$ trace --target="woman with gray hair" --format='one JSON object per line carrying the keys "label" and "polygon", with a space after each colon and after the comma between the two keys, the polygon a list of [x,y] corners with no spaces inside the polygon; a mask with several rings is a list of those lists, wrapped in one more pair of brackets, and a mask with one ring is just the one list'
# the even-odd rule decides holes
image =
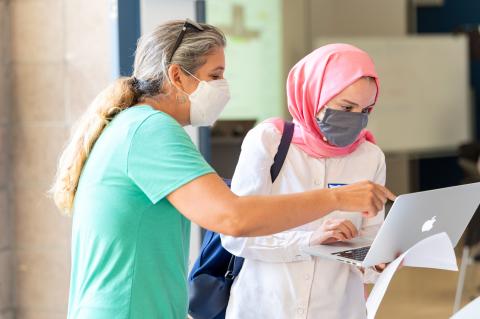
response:
{"label": "woman with gray hair", "polygon": [[59,209],[73,216],[72,243],[72,267],[68,319],[131,318],[185,318],[187,314],[187,263],[189,251],[190,220],[210,230],[233,236],[255,236],[271,234],[309,222],[337,209],[345,211],[361,211],[367,216],[374,217],[388,198],[394,199],[394,195],[382,186],[367,181],[340,188],[277,196],[235,196],[202,157],[184,130],[184,125],[206,126],[214,123],[229,99],[228,85],[223,76],[225,65],[224,49],[225,37],[216,27],[187,20],[170,22],[162,25],[140,39],[137,47],[133,76],[121,78],[99,94],[80,120],[60,159],[56,179],[51,191]]}

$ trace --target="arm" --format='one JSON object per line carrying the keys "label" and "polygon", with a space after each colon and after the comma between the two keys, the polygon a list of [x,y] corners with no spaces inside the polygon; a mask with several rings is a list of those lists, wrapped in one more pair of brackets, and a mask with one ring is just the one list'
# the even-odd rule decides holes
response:
{"label": "arm", "polygon": [[301,251],[300,247],[308,246],[310,238],[313,232],[309,231],[293,231],[282,232],[268,236],[256,237],[241,237],[221,236],[223,246],[231,253],[240,257],[268,262],[276,262],[280,263],[311,260],[311,256]]}
{"label": "arm", "polygon": [[337,191],[324,190],[281,196],[252,196],[240,197],[232,193],[224,183],[205,161],[199,153],[188,136],[175,120],[159,111],[147,116],[132,133],[131,141],[125,154],[126,158],[125,173],[144,195],[154,204],[166,197],[175,208],[189,219],[204,227],[220,233],[237,236],[251,236],[271,234],[309,222],[339,208],[345,211],[362,211],[369,216],[375,216],[389,196],[392,200],[395,196],[381,186],[370,182],[366,182],[344,187]]}
{"label": "arm", "polygon": [[380,211],[388,198],[392,200],[396,197],[381,185],[366,181],[335,189],[325,189],[287,195],[269,196],[247,196],[241,197],[234,194],[230,190],[216,174],[206,174],[195,179],[171,192],[167,198],[179,211],[189,219],[203,227],[221,233],[237,237],[242,236],[258,236],[276,233],[313,221],[335,210],[364,212],[365,216],[372,217]]}
{"label": "arm", "polygon": [[[272,166],[274,157],[278,149],[281,137],[280,133],[273,125],[265,124],[261,124],[249,132],[242,143],[242,149],[234,174],[231,188],[234,193],[241,196],[252,195],[266,195],[271,194],[272,182],[269,168]],[[270,236],[250,237],[236,237],[221,235],[222,246],[236,256],[268,262],[288,262],[309,259],[311,257],[301,251],[300,247],[308,245],[309,239],[312,232],[291,230],[278,233]]]}
{"label": "arm", "polygon": [[394,200],[395,196],[382,186],[369,181],[361,182],[334,189],[325,189],[287,195],[269,196],[250,196],[240,197],[231,192],[219,177],[215,174],[208,174],[197,178],[172,192],[167,197],[174,207],[189,219],[203,227],[221,233],[237,237],[244,236],[258,236],[276,233],[313,221],[335,210],[340,210],[349,212],[362,211],[367,217],[374,217],[382,208],[387,199]]}
{"label": "arm", "polygon": [[[287,195],[271,196],[247,196],[241,197],[234,194],[230,190],[216,174],[208,174],[198,178],[170,193],[167,198],[177,209],[189,219],[203,227],[223,234],[235,236],[260,236],[274,233],[312,221],[334,210],[338,203],[343,201],[338,197],[346,194],[339,194],[326,190]],[[373,216],[381,204],[377,208],[374,199],[369,204],[367,200],[361,200],[364,211],[369,210]],[[364,193],[368,187],[374,192],[380,190],[379,186],[367,182],[360,185]]]}

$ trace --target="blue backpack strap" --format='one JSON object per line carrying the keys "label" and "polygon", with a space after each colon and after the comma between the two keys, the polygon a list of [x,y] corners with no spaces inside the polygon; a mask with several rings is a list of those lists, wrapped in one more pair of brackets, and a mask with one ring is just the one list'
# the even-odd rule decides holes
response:
{"label": "blue backpack strap", "polygon": [[231,187],[232,179],[223,178],[224,183],[230,188]]}
{"label": "blue backpack strap", "polygon": [[[280,143],[272,165],[270,170],[272,183],[276,180],[284,163],[292,140],[295,126],[293,122],[284,122],[284,127]],[[225,278],[233,280],[239,274],[244,262],[244,258],[232,255]]]}
{"label": "blue backpack strap", "polygon": [[278,176],[286,158],[293,136],[295,127],[294,123],[285,121],[284,126],[283,133],[281,139],[277,152],[274,158],[274,162],[270,170],[271,175],[272,183],[275,181]]}
{"label": "blue backpack strap", "polygon": [[[231,286],[234,280],[239,274],[243,265],[244,259],[240,257],[235,257],[222,247],[219,233],[207,231],[205,235],[201,250],[201,254],[197,259],[189,275],[189,312],[194,318],[203,319],[224,319]],[[272,182],[276,179],[286,158],[293,135],[294,125],[288,122],[284,124],[284,129],[277,153],[274,158],[274,162],[271,168],[271,174]],[[230,186],[231,180],[225,180],[226,184]]]}
{"label": "blue backpack strap", "polygon": [[240,272],[244,262],[244,258],[240,257],[236,257],[235,255],[232,255],[230,260],[229,263],[227,271],[225,275],[226,280],[230,282],[230,284],[234,282],[232,281],[238,276]]}

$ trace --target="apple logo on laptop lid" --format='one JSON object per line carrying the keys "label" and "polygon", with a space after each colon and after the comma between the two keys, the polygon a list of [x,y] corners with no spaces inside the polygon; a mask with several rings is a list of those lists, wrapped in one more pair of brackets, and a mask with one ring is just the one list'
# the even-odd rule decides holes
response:
{"label": "apple logo on laptop lid", "polygon": [[425,222],[422,226],[422,232],[426,232],[430,231],[433,227],[435,222],[436,222],[436,216],[433,216],[433,217]]}

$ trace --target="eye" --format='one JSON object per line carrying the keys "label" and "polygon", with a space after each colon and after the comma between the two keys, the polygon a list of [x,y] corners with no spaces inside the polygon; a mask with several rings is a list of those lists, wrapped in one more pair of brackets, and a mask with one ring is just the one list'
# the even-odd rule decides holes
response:
{"label": "eye", "polygon": [[367,107],[363,109],[362,108],[362,113],[367,113],[367,114],[371,112],[372,108],[373,107]]}
{"label": "eye", "polygon": [[210,77],[213,81],[214,80],[222,79],[222,76],[218,74],[211,74]]}
{"label": "eye", "polygon": [[348,105],[346,106],[342,106],[342,109],[347,112],[351,112],[353,108],[353,106]]}

